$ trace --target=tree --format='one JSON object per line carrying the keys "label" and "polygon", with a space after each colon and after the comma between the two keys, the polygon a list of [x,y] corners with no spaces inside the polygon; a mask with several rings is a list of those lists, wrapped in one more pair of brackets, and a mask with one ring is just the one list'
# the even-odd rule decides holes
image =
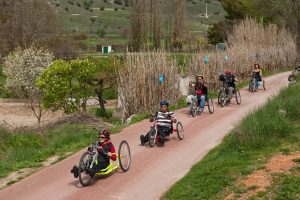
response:
{"label": "tree", "polygon": [[41,46],[45,47],[52,42],[55,37],[55,33],[57,33],[57,28],[56,24],[55,17],[49,5],[46,1],[34,0],[20,0],[16,1],[6,0],[0,0],[0,13],[4,13],[4,18],[2,15],[2,20],[0,20],[0,34],[1,38],[0,43],[0,54],[5,55],[13,50],[17,47],[24,49],[28,48],[34,44],[36,46]]}
{"label": "tree", "polygon": [[49,51],[39,48],[31,47],[24,50],[17,48],[14,52],[10,54],[5,58],[3,70],[4,73],[7,77],[6,83],[6,87],[10,88],[19,98],[27,98],[30,100],[28,105],[32,110],[37,119],[40,130],[42,133],[41,119],[43,115],[46,111],[44,111],[41,102],[42,95],[41,92],[36,85],[36,81],[46,68],[52,63],[53,55]]}
{"label": "tree", "polygon": [[174,24],[172,32],[173,39],[172,40],[172,44],[174,48],[182,49],[183,45],[186,35],[186,28],[187,30],[186,21],[186,0],[174,0],[172,8],[174,8],[172,10],[174,22]]}
{"label": "tree", "polygon": [[161,5],[162,7],[161,2],[160,0],[153,0],[153,8],[154,6],[153,15],[153,46],[155,49],[159,49],[160,48],[161,32]]}
{"label": "tree", "polygon": [[90,85],[94,86],[94,90],[98,99],[101,113],[105,113],[106,111],[104,104],[105,104],[105,100],[103,96],[104,91],[114,87],[116,86],[116,76],[114,64],[114,60],[111,59],[113,58],[106,58],[108,59],[94,60],[95,64],[96,62],[97,68],[101,70],[97,73],[96,73],[95,77],[90,83]]}
{"label": "tree", "polygon": [[207,34],[208,39],[210,43],[215,45],[215,44],[224,42],[227,38],[226,35],[226,31],[230,31],[232,28],[232,27],[231,23],[225,21],[221,21],[215,24],[211,27],[209,27]]}
{"label": "tree", "polygon": [[147,41],[147,4],[146,6],[147,0],[129,0],[129,12],[131,27],[131,40],[132,50],[137,51],[138,51],[142,48],[143,48]]}
{"label": "tree", "polygon": [[51,109],[54,111],[61,109],[63,109],[65,113],[70,113],[78,111],[82,109],[83,112],[86,112],[86,103],[89,96],[88,90],[90,89],[89,81],[92,80],[95,72],[95,64],[87,60],[83,60],[78,59],[69,61],[56,60],[52,65],[48,67],[37,81],[38,88],[43,92],[43,97],[42,102],[44,107]]}

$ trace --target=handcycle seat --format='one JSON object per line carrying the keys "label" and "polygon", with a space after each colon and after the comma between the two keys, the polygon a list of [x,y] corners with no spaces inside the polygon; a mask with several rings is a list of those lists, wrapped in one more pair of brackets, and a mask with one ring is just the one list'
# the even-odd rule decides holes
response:
{"label": "handcycle seat", "polygon": [[118,168],[118,165],[114,164],[114,162],[110,162],[110,164],[104,169],[99,170],[96,174],[99,175],[104,175],[108,174]]}

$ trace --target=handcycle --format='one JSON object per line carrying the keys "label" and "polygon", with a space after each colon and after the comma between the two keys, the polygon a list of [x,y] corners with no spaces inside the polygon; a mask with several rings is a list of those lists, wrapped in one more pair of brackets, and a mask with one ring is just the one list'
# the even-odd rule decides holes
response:
{"label": "handcycle", "polygon": [[[97,156],[98,158],[98,147],[96,144],[92,144],[85,153],[83,153],[80,159],[79,164],[78,170],[79,172],[79,180],[82,185],[83,186],[87,186],[90,184],[93,177],[88,173],[92,168],[94,165],[98,163]],[[97,175],[107,175],[115,171],[120,167],[123,172],[125,172],[129,170],[131,162],[131,155],[129,146],[127,142],[128,141],[123,140],[120,144],[118,149],[117,156],[117,160],[115,161],[110,161],[110,164],[104,169],[102,169],[95,174]]]}
{"label": "handcycle", "polygon": [[[222,108],[223,107],[224,107],[226,103],[228,100],[228,88],[229,88],[227,84],[225,83],[224,83],[219,92],[218,99],[218,104],[220,104]],[[238,88],[235,88],[233,91],[233,96],[235,97],[237,104],[241,104],[241,97],[240,92]]]}
{"label": "handcycle", "polygon": [[[250,92],[254,92],[255,91],[256,81],[255,74],[252,74],[251,79],[248,85],[248,89]],[[265,81],[266,80],[261,80],[263,81],[259,81],[259,86],[263,85],[262,86],[265,91],[266,90]]]}
{"label": "handcycle", "polygon": [[[198,112],[197,106],[198,108],[198,104],[197,97],[193,95],[190,95],[191,99],[190,97],[190,102],[187,102],[187,103],[189,106],[189,111],[192,116],[195,117],[199,111]],[[212,98],[209,97],[205,99],[205,106],[208,106],[209,113],[212,114],[214,113],[214,106]]]}
{"label": "handcycle", "polygon": [[[158,137],[158,131],[157,124],[157,120],[154,120],[154,122],[153,126],[150,127],[150,131],[148,136],[149,144],[150,147],[154,147],[156,143],[157,143],[159,138]],[[177,122],[176,124],[176,128],[171,127],[169,135],[174,133],[175,132],[176,132],[179,139],[179,140],[183,140],[184,138],[184,131],[183,126],[181,122]]]}

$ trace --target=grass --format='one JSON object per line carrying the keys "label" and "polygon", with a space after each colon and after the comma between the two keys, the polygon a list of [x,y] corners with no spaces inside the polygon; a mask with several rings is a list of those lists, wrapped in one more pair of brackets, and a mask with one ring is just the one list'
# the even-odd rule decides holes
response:
{"label": "grass", "polygon": [[37,167],[41,166],[41,162],[54,155],[58,155],[63,158],[67,152],[75,152],[80,149],[86,146],[92,142],[96,140],[96,136],[95,131],[91,128],[82,125],[70,124],[66,124],[54,129],[46,130],[44,135],[41,135],[36,132],[31,131],[24,133],[13,133],[6,129],[0,127],[0,178],[7,176],[10,172],[19,170],[19,169],[31,167]]}
{"label": "grass", "polygon": [[[278,96],[271,100],[264,106],[243,119],[239,125],[227,136],[226,136],[221,144],[209,152],[199,163],[195,164],[187,175],[176,183],[165,195],[162,199],[222,199],[228,194],[228,190],[233,192],[237,196],[246,189],[235,185],[236,180],[252,172],[257,169],[261,169],[270,157],[275,153],[283,151],[290,152],[300,150],[300,128],[298,124],[300,120],[300,87],[299,80],[296,85],[281,91]],[[275,195],[275,199],[298,199],[293,197],[299,197],[299,177],[288,177],[280,179],[279,189],[274,190]],[[285,112],[280,112],[280,110],[285,110]],[[294,193],[298,190],[298,194]],[[262,196],[267,195],[262,193]]]}
{"label": "grass", "polygon": [[[89,47],[95,47],[95,44],[116,45],[122,44],[126,46],[129,35],[130,29],[130,24],[128,7],[121,6],[111,3],[106,3],[102,0],[95,1],[91,4],[90,9],[85,9],[83,5],[82,1],[71,0],[73,5],[68,2],[70,0],[60,0],[58,5],[54,0],[52,3],[54,8],[58,14],[59,21],[60,21],[65,29],[75,35],[83,33],[87,35],[88,39],[84,42]],[[204,18],[205,12],[205,1],[197,0],[192,1],[187,1],[186,13],[187,19],[187,25],[189,33],[195,37],[205,38],[206,30],[207,26],[224,19],[226,13],[219,2],[215,0],[208,1],[208,19]],[[104,38],[99,38],[99,30],[104,30],[105,34]],[[105,10],[99,10],[102,6]],[[114,11],[114,8],[118,8],[118,11]],[[82,5],[78,7],[77,2]],[[88,40],[95,40],[92,42]]]}
{"label": "grass", "polygon": [[299,194],[300,188],[300,177],[296,175],[290,174],[280,174],[282,175],[277,175],[277,176],[273,178],[274,184],[274,185],[270,191],[272,194],[272,199],[277,200],[295,200],[300,198],[300,192]]}

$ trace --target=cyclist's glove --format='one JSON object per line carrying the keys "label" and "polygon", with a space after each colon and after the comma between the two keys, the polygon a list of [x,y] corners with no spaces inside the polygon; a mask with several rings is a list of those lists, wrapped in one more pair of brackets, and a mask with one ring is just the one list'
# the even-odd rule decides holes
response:
{"label": "cyclist's glove", "polygon": [[98,148],[98,150],[99,154],[100,154],[106,157],[106,158],[110,158],[109,157],[105,151],[104,152],[104,148]]}

